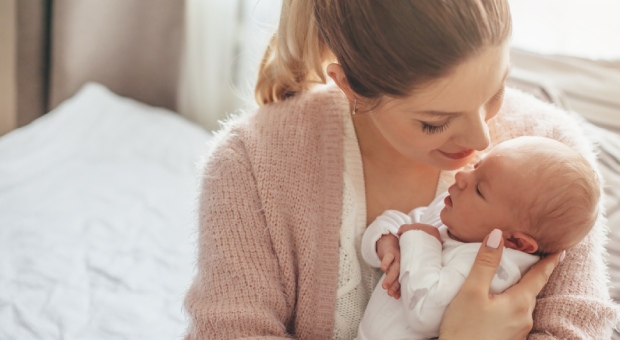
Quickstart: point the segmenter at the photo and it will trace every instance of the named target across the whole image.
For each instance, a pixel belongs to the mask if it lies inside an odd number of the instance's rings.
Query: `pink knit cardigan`
[[[197,273],[185,299],[185,306],[190,317],[187,339],[234,339],[241,338],[264,339],[288,338],[307,339],[330,339],[333,332],[338,271],[339,228],[341,224],[343,181],[343,132],[342,115],[349,109],[346,99],[334,85],[322,85],[288,100],[261,108],[255,113],[232,119],[217,136],[211,153],[207,156],[200,199]],[[605,224],[602,216],[590,235],[567,255],[539,296],[534,315],[534,327],[530,339],[562,338],[571,339],[609,339],[617,314],[615,306],[610,300],[606,284],[608,279],[604,259]],[[563,112],[522,93],[509,90],[500,114],[492,120],[490,130],[494,143],[525,134],[548,136],[574,146],[594,162],[592,146],[583,135],[576,121]]]

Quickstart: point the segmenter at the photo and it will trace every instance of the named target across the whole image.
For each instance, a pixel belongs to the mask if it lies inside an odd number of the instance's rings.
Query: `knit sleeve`
[[[568,251],[565,259],[554,271],[548,283],[538,296],[534,314],[534,326],[528,339],[567,338],[609,339],[618,316],[618,310],[610,298],[607,285],[608,275],[604,258],[607,227],[605,219],[601,213],[593,229],[583,241]],[[578,119],[566,112],[538,100],[533,97],[520,92],[510,91],[507,95],[505,104],[497,120],[490,124],[492,143],[496,144],[504,140],[524,135],[535,135],[556,139],[578,150],[596,168],[595,156],[592,143],[587,139],[580,126]]]
[[[191,319],[186,339],[237,339],[241,338],[264,339],[288,338],[286,325],[292,316],[292,304],[288,303],[282,287],[277,260],[272,250],[271,240],[262,210],[255,180],[249,159],[242,142],[234,138],[230,139],[218,146],[206,164],[200,198],[197,273],[185,299],[185,307]]]

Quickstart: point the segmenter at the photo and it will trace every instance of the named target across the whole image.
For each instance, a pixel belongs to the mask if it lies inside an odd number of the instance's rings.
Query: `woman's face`
[[[393,157],[403,156],[405,160],[422,162],[440,169],[449,170],[457,169],[469,163],[476,151],[484,150],[489,144],[489,135],[487,121],[496,115],[502,105],[505,83],[509,70],[509,50],[507,45],[484,48],[480,53],[461,64],[448,76],[429,83],[405,98],[385,98],[379,106],[373,110],[355,116],[365,127],[365,134],[372,136],[369,145],[378,151],[382,149]]]

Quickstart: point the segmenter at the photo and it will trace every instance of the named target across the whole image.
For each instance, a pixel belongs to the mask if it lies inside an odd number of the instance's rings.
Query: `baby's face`
[[[449,194],[444,201],[446,205],[440,215],[442,221],[448,228],[452,238],[465,242],[481,242],[493,229],[510,230],[519,230],[517,216],[514,210],[521,208],[514,205],[516,201],[523,201],[524,195],[531,195],[533,183],[526,180],[523,167],[523,160],[510,156],[510,152],[504,148],[498,148],[493,150],[476,165],[473,170],[458,172],[455,177],[455,182],[448,190]]]

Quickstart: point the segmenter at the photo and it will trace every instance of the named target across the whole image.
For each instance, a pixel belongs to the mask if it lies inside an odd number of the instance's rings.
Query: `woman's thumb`
[[[464,285],[472,285],[469,287],[484,287],[487,293],[497,269],[500,263],[503,251],[503,243],[502,231],[498,229],[494,229],[484,240],[479,250],[469,275]]]

